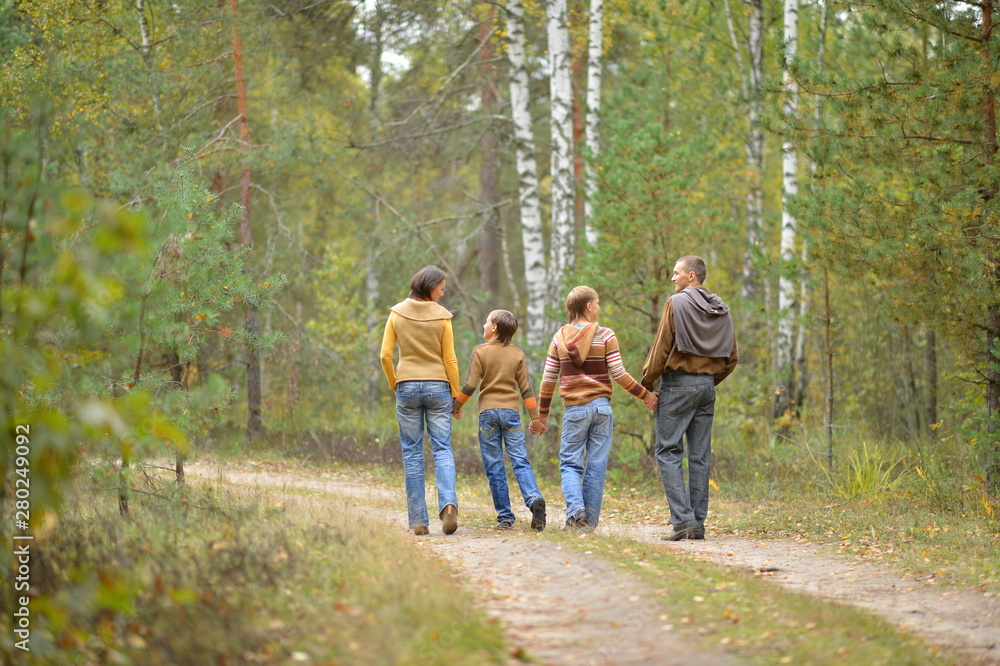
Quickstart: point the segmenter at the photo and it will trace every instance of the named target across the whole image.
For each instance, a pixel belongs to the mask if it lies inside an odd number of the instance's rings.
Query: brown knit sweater
[[[473,352],[465,384],[457,398],[458,403],[464,405],[479,387],[478,412],[490,409],[506,409],[519,410],[522,399],[532,419],[538,417],[538,408],[529,380],[526,360],[523,351],[512,345],[503,345],[494,341],[476,346]]]
[[[566,406],[586,404],[599,397],[612,397],[612,379],[624,389],[639,399],[645,400],[649,394],[626,370],[622,363],[617,339],[613,330],[593,322],[581,329],[571,325],[563,326],[553,338],[548,351],[539,393],[541,418],[547,417],[557,380],[560,395]]]
[[[453,398],[459,393],[459,375],[450,312],[436,302],[430,301],[417,301],[409,298],[392,307],[385,328],[380,355],[381,364],[390,388],[395,391],[398,382],[417,380],[432,381],[447,381],[450,385]],[[393,355],[397,342],[400,350],[398,367],[393,367]]]

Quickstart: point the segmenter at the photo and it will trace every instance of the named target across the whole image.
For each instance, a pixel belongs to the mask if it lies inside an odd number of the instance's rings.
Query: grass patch
[[[663,608],[657,619],[671,630],[698,641],[706,647],[734,651],[755,663],[778,664],[950,664],[951,660],[943,658],[916,638],[902,634],[888,622],[863,610],[784,590],[777,584],[749,573],[698,560],[646,543],[611,535],[563,533],[546,533],[547,538],[577,550],[586,551],[613,562],[644,580],[649,587],[649,596]]]
[[[470,608],[470,598],[448,569],[421,556],[402,534],[367,529],[357,510],[332,497],[317,499],[248,488],[193,483],[183,488],[161,483],[158,497],[135,495],[130,519],[120,518],[112,495],[80,488],[57,524],[36,535],[32,555],[32,652],[18,654],[18,663],[225,664],[251,663],[482,664],[503,662],[502,634],[496,623]],[[12,655],[10,615],[3,617],[3,650]],[[2,606],[13,608],[13,586],[2,587]]]

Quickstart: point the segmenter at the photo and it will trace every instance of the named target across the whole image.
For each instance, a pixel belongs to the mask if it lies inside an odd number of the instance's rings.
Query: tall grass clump
[[[863,440],[860,448],[852,449],[847,455],[842,472],[838,473],[827,470],[828,479],[831,490],[837,497],[847,500],[860,496],[870,497],[877,494],[891,491],[899,487],[909,466],[906,462],[878,446]]]
[[[32,633],[31,653],[16,650],[17,664],[110,663],[152,665],[249,663],[462,664],[495,663],[501,653],[501,633],[493,623],[469,608],[469,599],[450,572],[420,556],[401,534],[369,529],[367,518],[339,500],[284,496],[263,490],[195,483],[182,487],[159,482],[136,489],[130,518],[120,518],[116,496],[80,486],[58,522],[38,531],[32,547]],[[9,661],[15,653],[11,640],[10,614],[4,615],[0,648]],[[0,586],[0,606],[13,609],[12,585]]]

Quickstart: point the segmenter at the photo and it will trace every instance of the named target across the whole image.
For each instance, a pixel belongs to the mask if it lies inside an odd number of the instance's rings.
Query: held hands
[[[453,406],[453,410],[452,412],[453,416],[456,420],[460,420],[461,418],[462,404],[455,400],[454,399]]]
[[[532,419],[529,425],[529,432],[533,435],[539,435],[544,434],[547,430],[547,426],[545,420],[540,418]]]
[[[647,398],[644,399],[643,402],[647,408],[651,411],[655,410],[658,402],[658,393],[651,391],[649,391]]]

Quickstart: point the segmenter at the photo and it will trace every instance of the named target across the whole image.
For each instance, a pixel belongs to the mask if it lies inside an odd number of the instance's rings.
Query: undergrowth
[[[152,495],[134,494],[130,518],[119,516],[116,497],[97,492],[81,481],[60,520],[35,535],[31,558],[32,616],[31,653],[17,652],[18,664],[232,664],[243,663],[486,664],[501,660],[502,642],[500,628],[469,607],[469,598],[451,574],[417,554],[403,535],[369,530],[355,510],[332,498],[317,501],[260,490],[195,484],[177,487],[163,481]],[[9,613],[4,616],[0,647],[10,657],[13,653]],[[4,585],[0,592],[4,608],[13,608],[13,585]]]

